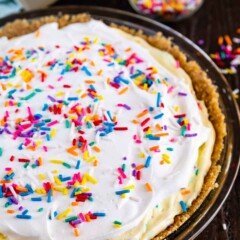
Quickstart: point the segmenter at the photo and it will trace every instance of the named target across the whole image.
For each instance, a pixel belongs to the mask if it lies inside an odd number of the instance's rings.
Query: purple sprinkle
[[[132,172],[132,174],[135,178],[137,172],[136,172],[135,168]]]
[[[199,39],[197,43],[200,45],[202,45],[206,42],[202,39],[200,39],[200,41]]]
[[[23,209],[23,207],[21,206],[17,209],[20,211],[24,210]]]
[[[178,95],[181,96],[187,96],[187,94],[182,92],[178,92]]]
[[[126,104],[123,104],[123,107],[128,110],[131,110],[131,107]]]
[[[196,137],[197,135],[197,133],[192,133],[194,134],[185,134],[185,137]]]
[[[49,95],[48,94],[48,98],[53,102],[56,102],[56,99]]]
[[[79,219],[72,221],[72,224],[77,225],[77,224],[81,224],[83,222]]]
[[[11,197],[12,204],[13,203],[17,205],[18,204],[18,200],[14,197]]]
[[[130,74],[132,75],[134,72],[134,67],[132,65],[130,69]]]
[[[134,168],[137,166],[135,165],[137,164],[133,163],[130,165]]]
[[[127,157],[123,157],[123,160],[127,160]]]

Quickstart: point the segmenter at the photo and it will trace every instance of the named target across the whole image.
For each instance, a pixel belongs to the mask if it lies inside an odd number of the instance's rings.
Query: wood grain
[[[206,0],[201,9],[193,16],[185,20],[175,23],[166,23],[171,27],[180,32],[195,42],[201,39],[205,41],[204,45],[200,46],[208,53],[212,53],[219,50],[217,43],[218,36],[227,34],[231,36],[236,36],[236,29],[240,27],[240,0]],[[239,174],[235,184],[226,202],[212,222],[209,225],[197,238],[197,240],[240,240],[240,174]],[[129,4],[127,0],[80,0],[82,1],[70,0],[66,1],[62,0],[55,5],[72,5],[76,4],[83,5],[92,5],[110,7],[134,12]],[[229,83],[233,89],[240,88],[240,70],[238,74],[226,76]],[[238,102],[240,105],[240,101],[238,98]],[[226,228],[223,227],[225,223]]]

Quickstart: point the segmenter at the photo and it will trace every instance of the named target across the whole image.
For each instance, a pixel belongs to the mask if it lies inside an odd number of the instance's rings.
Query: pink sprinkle
[[[176,68],[179,68],[180,66],[180,64],[178,60],[176,60]]]
[[[124,183],[122,181],[122,179],[119,175],[118,180],[119,180],[119,184],[120,184]]]
[[[52,89],[56,88],[52,85],[48,85],[48,88]]]
[[[170,142],[175,142],[176,140],[177,139],[174,138],[170,139]]]
[[[137,135],[134,135],[133,138],[135,141],[137,139]]]
[[[61,81],[63,78],[63,76],[60,76],[57,80],[57,81]]]
[[[143,142],[139,139],[137,140],[136,141],[137,144],[139,144]]]
[[[187,130],[190,131],[191,129],[191,124],[189,122],[187,125]]]
[[[48,152],[48,150],[46,146],[43,146],[43,150],[46,152]]]
[[[48,127],[52,126],[60,122],[58,120],[54,120],[56,121],[53,121],[47,124]]]
[[[174,87],[175,86],[171,86],[170,88],[169,86],[167,93],[171,93],[173,91]]]
[[[124,172],[123,172],[121,168],[118,168],[118,171],[124,179],[127,178],[127,177]]]
[[[13,169],[9,167],[8,167],[4,169],[6,170],[4,171],[11,171]]]
[[[81,213],[79,213],[79,217],[80,217],[82,221],[86,221],[86,220],[83,214]]]

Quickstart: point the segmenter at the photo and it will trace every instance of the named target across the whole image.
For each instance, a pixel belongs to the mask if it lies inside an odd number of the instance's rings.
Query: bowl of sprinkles
[[[133,8],[133,9],[139,13],[153,17],[165,21],[177,21],[183,19],[192,15],[193,14],[200,8],[204,1],[202,0],[129,0],[129,2]]]

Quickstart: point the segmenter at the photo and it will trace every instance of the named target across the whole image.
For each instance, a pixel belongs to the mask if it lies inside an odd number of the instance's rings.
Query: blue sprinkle
[[[112,122],[112,119],[110,111],[108,109],[107,113],[109,117],[111,120]]]
[[[48,108],[48,104],[45,103],[42,109],[42,111],[46,111]]]
[[[156,107],[159,107],[160,105],[161,95],[159,91],[157,94],[157,96]]]
[[[155,118],[153,119],[159,119],[163,117],[164,113],[162,113],[153,117]]]
[[[91,72],[90,72],[86,66],[84,66],[80,69],[83,70],[88,76],[92,76]]]
[[[154,111],[154,108],[153,107],[149,107],[148,111],[149,109],[149,113],[150,112]]]
[[[16,215],[16,218],[21,219],[32,219],[32,216],[28,215]]]
[[[69,96],[68,101],[76,101],[80,99],[77,97],[70,97]]]
[[[15,173],[13,172],[9,175],[4,176],[4,179],[7,180],[7,181],[12,179],[15,175]]]
[[[78,160],[75,168],[78,169],[80,168],[80,164],[81,162],[82,161]]]
[[[51,188],[48,192],[47,198],[47,202],[50,203],[52,200],[52,190]]]
[[[180,204],[182,209],[185,214],[187,211],[186,203],[184,201],[180,201]]]
[[[28,212],[27,208],[26,211],[25,209],[22,213],[22,215],[26,215]]]
[[[0,185],[0,198],[3,198],[2,185]]]
[[[93,213],[94,216],[103,217],[107,216],[106,215],[106,213],[101,213],[95,212],[97,213]]]
[[[113,66],[114,64],[114,62],[110,63],[106,66]]]
[[[150,166],[151,160],[151,156],[148,156],[145,163],[145,168],[148,168]]]
[[[38,122],[40,123],[36,123],[35,122],[34,127],[41,127],[45,125],[45,123],[43,122]]]
[[[153,136],[149,136],[148,139],[151,140],[160,140],[160,137]]]
[[[75,194],[76,191],[77,193],[77,188],[74,188],[70,196],[70,198],[74,198]]]
[[[46,137],[47,141],[50,141],[51,139],[49,134],[47,134]]]
[[[42,201],[42,198],[40,197],[35,197],[30,199],[32,200],[30,201]]]
[[[52,129],[48,127],[40,127],[40,130],[43,131],[50,131]]]
[[[131,192],[129,191],[131,190],[120,190],[122,191],[118,191],[114,192],[117,194],[115,195],[121,195],[127,193]]]

